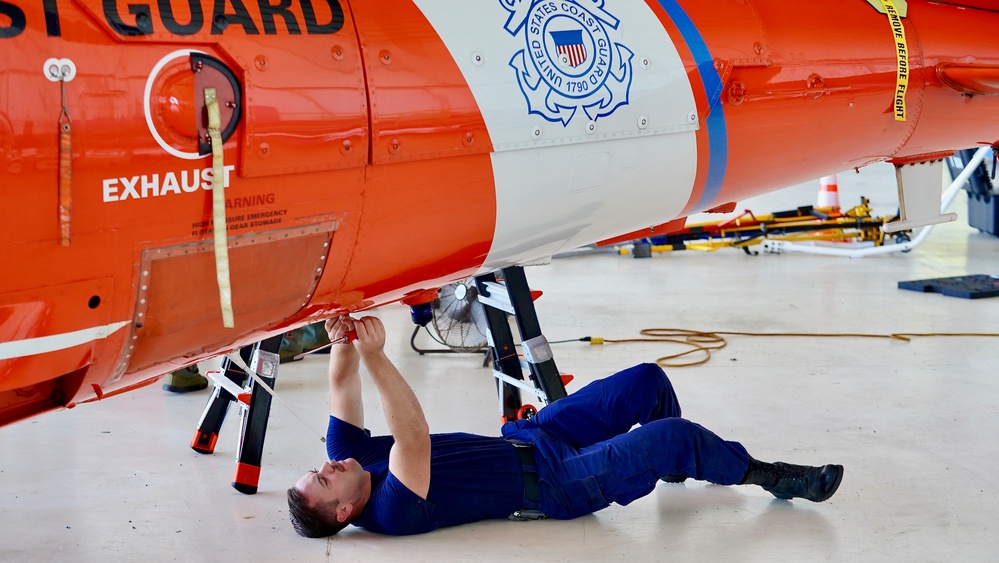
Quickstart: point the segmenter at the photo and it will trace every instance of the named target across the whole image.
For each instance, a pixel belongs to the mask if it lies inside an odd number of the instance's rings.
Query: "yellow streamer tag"
[[[896,10],[902,18],[907,17],[908,4],[907,0],[893,0],[894,5]],[[867,0],[867,2],[881,14],[887,14],[885,7],[881,4],[880,0]]]
[[[60,134],[59,155],[59,201],[58,210],[60,230],[60,244],[64,247],[70,247],[71,241],[72,195],[73,172],[72,167],[72,125],[66,113],[59,121]]]
[[[206,88],[204,94],[209,120],[209,128],[213,157],[213,228],[217,278],[220,294],[220,302],[224,328],[234,328],[234,320],[227,239],[227,230],[224,187],[224,175],[223,142],[221,136],[221,119],[216,90],[212,88]]]
[[[907,112],[906,103],[906,96],[909,78],[909,58],[905,31],[902,20],[893,0],[880,0],[891,25],[896,48],[898,65],[896,87],[893,107],[896,121],[906,121]]]

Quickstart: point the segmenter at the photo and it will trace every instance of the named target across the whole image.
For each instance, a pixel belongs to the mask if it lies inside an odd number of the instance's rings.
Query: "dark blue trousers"
[[[650,493],[662,477],[673,474],[723,485],[739,484],[748,469],[749,455],[739,442],[726,441],[699,425],[682,418],[680,407],[671,384],[662,369],[654,364],[641,364],[587,385],[574,393],[543,408],[530,420],[507,423],[502,428],[503,437],[533,443],[540,487],[539,505],[525,507],[543,511],[553,518],[573,518],[605,508],[612,502],[624,505]]]

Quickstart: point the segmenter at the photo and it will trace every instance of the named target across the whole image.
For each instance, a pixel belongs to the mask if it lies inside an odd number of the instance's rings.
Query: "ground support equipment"
[[[494,273],[478,276],[475,280],[478,292],[478,300],[484,305],[489,327],[488,338],[493,367],[493,374],[497,381],[501,417],[505,422],[533,416],[536,410],[532,405],[522,403],[520,391],[524,390],[534,394],[543,405],[566,396],[565,381],[558,371],[548,342],[542,333],[533,302],[533,298],[522,267],[509,267],[501,271],[502,281]],[[524,357],[523,362],[519,357],[507,314],[514,317],[521,339]],[[525,369],[534,386],[529,386],[524,380]]]
[[[868,256],[910,251],[920,245],[932,231],[937,219],[951,216],[946,213],[958,191],[968,188],[970,216],[981,215],[980,223],[971,225],[989,233],[999,221],[999,209],[971,208],[972,204],[987,197],[989,202],[999,201],[991,188],[990,180],[984,171],[983,162],[989,156],[996,158],[990,145],[972,151],[960,151],[960,157],[949,161],[953,181],[941,196],[939,213],[927,211],[922,215],[937,215],[918,230],[918,234],[912,237],[912,230],[899,229],[898,217],[872,217],[868,200],[861,197],[861,204],[843,213],[837,208],[814,208],[810,206],[769,215],[757,216],[748,211],[737,217],[720,222],[689,225],[678,231],[665,235],[633,241],[633,247],[619,247],[618,253],[646,257],[653,252],[668,252],[680,250],[698,250],[711,251],[727,247],[741,248],[751,255],[750,246],[760,245],[764,253],[789,253],[794,252],[858,258]],[[887,242],[893,234],[894,244]]]
[[[239,405],[241,413],[241,427],[237,453],[236,467],[232,485],[237,490],[245,494],[255,494],[258,486],[265,434],[272,401],[272,394],[261,387],[260,382],[252,377],[231,358],[225,357],[219,371],[206,374],[214,383],[214,387],[200,421],[191,445],[192,449],[203,454],[213,453],[223,423],[233,401]],[[269,387],[273,389],[280,360],[280,347],[283,336],[279,335],[250,346],[246,346],[239,351],[239,358]]]
[[[689,225],[677,232],[638,241],[650,246],[639,249],[637,243],[634,252],[637,258],[644,252],[668,252],[684,250],[714,251],[723,248],[740,248],[749,254],[751,247],[774,241],[800,242],[809,241],[841,242],[845,241],[880,246],[884,244],[885,236],[881,226],[891,217],[876,218],[871,216],[869,202],[866,198],[861,198],[861,204],[843,212],[836,208],[815,208],[811,206],[765,215],[757,215],[748,210],[736,217],[718,222]]]
[[[993,184],[996,171],[994,154],[991,175],[985,161],[980,162],[974,169],[967,182],[964,186],[968,199],[968,222],[971,227],[994,236],[999,236],[999,190]],[[947,164],[950,170],[952,177],[956,177],[962,170],[968,166],[975,157],[975,148],[958,151],[954,156],[947,159]]]

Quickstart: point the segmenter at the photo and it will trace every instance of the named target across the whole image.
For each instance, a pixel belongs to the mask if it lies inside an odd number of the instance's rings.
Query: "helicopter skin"
[[[997,141],[999,117],[999,2],[864,1],[792,3],[772,0],[0,0],[0,259],[0,425],[151,384],[165,372],[337,313],[396,302],[427,303],[445,283],[508,266],[541,262],[559,251],[639,233],[662,232],[695,212],[732,208],[739,200],[849,168],[886,160],[902,165],[938,159],[956,149]]]

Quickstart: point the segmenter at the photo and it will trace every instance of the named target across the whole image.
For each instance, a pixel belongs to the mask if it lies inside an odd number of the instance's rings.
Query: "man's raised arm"
[[[360,355],[353,345],[333,345],[330,351],[329,376],[329,406],[331,415],[343,421],[364,429],[364,420],[361,382],[359,372]],[[353,327],[353,320],[348,317],[338,317],[326,320],[325,327],[332,342],[342,338]]]
[[[430,482],[430,443],[429,428],[421,406],[415,394],[396,368],[384,353],[385,329],[380,320],[371,316],[354,321],[357,340],[354,344],[379,391],[388,427],[395,441],[389,455],[389,470],[407,488],[422,498],[426,499]]]

